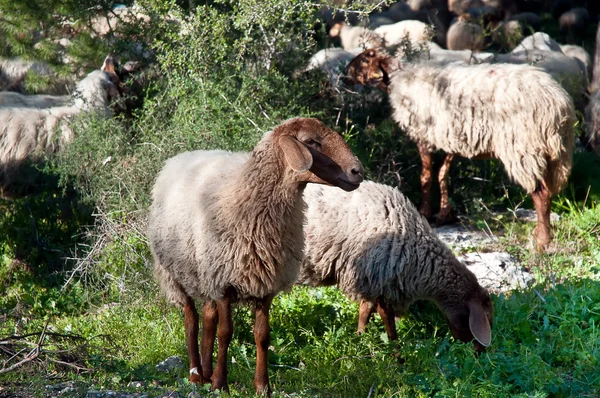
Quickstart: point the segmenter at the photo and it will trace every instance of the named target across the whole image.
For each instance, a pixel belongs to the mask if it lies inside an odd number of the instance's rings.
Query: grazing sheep
[[[343,22],[338,22],[331,27],[329,34],[331,38],[340,37],[342,48],[345,50],[351,50],[357,48],[365,48],[378,47],[383,45],[381,38],[371,30],[365,27],[348,25]]]
[[[600,157],[600,89],[592,94],[588,105],[585,112],[586,128],[587,135],[584,140],[584,143]]]
[[[394,119],[418,146],[422,161],[422,200],[420,211],[424,216],[431,216],[430,192],[431,188],[432,151],[439,148],[447,153],[438,177],[440,183],[441,201],[439,218],[444,221],[450,218],[451,208],[448,198],[447,175],[452,160],[455,154],[469,158],[497,158],[502,162],[509,176],[532,195],[538,218],[536,242],[540,249],[546,248],[551,241],[550,214],[551,198],[565,186],[571,169],[574,140],[573,130],[575,118],[572,100],[567,93],[549,74],[538,68],[528,65],[494,64],[469,65],[451,64],[442,67],[427,63],[400,64],[375,48],[362,53],[349,64],[346,71],[348,78],[356,83],[388,87]]]
[[[561,52],[560,45],[547,34],[542,32],[537,32],[533,34],[524,38],[518,46],[514,48],[512,52],[515,53],[526,51],[534,50],[549,51]]]
[[[566,55],[580,62],[586,72],[588,79],[592,77],[592,62],[590,54],[586,51],[583,47],[575,45],[560,45],[561,51]]]
[[[458,21],[450,26],[447,33],[447,48],[450,50],[464,50],[479,51],[483,49],[484,45],[483,29],[480,25],[470,22],[470,17],[466,14],[459,17]]]
[[[258,393],[269,393],[267,358],[269,342],[269,309],[274,296],[292,285],[297,278],[302,258],[303,244],[302,228],[304,205],[301,194],[307,183],[329,184],[348,190],[356,189],[362,180],[363,167],[340,136],[315,119],[295,118],[285,122],[266,134],[251,154],[220,151],[197,151],[183,153],[167,161],[155,182],[149,218],[148,235],[155,265],[155,277],[169,300],[184,309],[186,339],[190,361],[190,382],[207,382],[212,376],[212,388],[227,389],[227,350],[233,334],[231,304],[237,301],[255,302],[256,320],[254,331],[257,348],[256,370],[254,384]],[[203,300],[202,366],[198,349],[198,317],[193,299]],[[212,353],[218,321],[218,353],[216,369],[212,373]]]
[[[20,167],[27,159],[35,158],[39,153],[49,153],[57,151],[73,139],[73,133],[68,125],[68,121],[83,111],[99,111],[105,114],[110,114],[110,100],[120,94],[117,87],[118,79],[114,73],[114,67],[111,58],[106,58],[101,70],[93,71],[79,83],[69,104],[62,103],[55,98],[51,102],[54,106],[42,108],[36,108],[36,101],[41,102],[45,100],[33,100],[21,95],[19,101],[25,101],[25,106],[17,104],[0,106],[0,185],[4,194],[17,175]],[[60,134],[57,139],[56,130],[60,130]]]
[[[329,77],[331,87],[337,87],[348,63],[360,53],[362,49],[358,48],[347,51],[340,48],[327,48],[319,51],[312,56],[305,67],[296,71],[293,76],[297,78],[302,74],[312,70],[319,69]]]
[[[590,22],[590,16],[588,10],[582,7],[576,7],[578,8],[573,8],[561,15],[559,19],[559,25],[561,34],[570,38],[578,37],[584,35]]]
[[[384,45],[388,47],[394,46],[400,44],[405,38],[409,39],[411,43],[415,44],[427,41],[429,40],[429,29],[428,25],[420,21],[412,20],[404,20],[391,25],[387,25],[381,26],[373,30],[375,34],[382,38]]]
[[[420,299],[433,300],[445,316],[455,339],[467,342],[476,338],[475,345],[480,351],[491,343],[492,305],[488,292],[479,285],[473,273],[460,263],[444,243],[440,240],[406,197],[398,189],[365,180],[357,190],[347,193],[327,187],[310,186],[305,189],[304,196],[307,206],[304,230],[305,238],[305,254],[298,283],[314,286],[336,285],[350,298],[360,302],[359,332],[363,331],[373,310],[377,308],[391,340],[397,339],[395,317],[404,315],[413,301]]]

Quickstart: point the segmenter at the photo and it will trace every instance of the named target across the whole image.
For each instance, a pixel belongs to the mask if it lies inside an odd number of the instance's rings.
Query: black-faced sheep
[[[114,66],[111,58],[107,58],[101,69],[92,72],[78,84],[73,96],[61,97],[35,96],[25,96],[14,93],[0,97],[4,102],[0,107],[0,185],[4,193],[18,175],[20,167],[27,159],[31,159],[42,153],[50,153],[58,150],[73,140],[73,133],[68,124],[71,119],[83,111],[97,111],[107,116],[110,115],[110,101],[119,95],[119,81],[114,71]],[[59,138],[55,137],[57,132],[60,132]]]
[[[358,331],[363,331],[372,312],[376,308],[382,319],[390,339],[397,339],[395,316],[403,316],[413,301],[420,299],[433,300],[445,316],[455,339],[467,342],[476,339],[475,346],[479,351],[491,343],[492,305],[488,292],[479,285],[473,273],[466,268],[439,239],[408,199],[398,190],[382,184],[366,181],[356,191],[345,193],[328,187],[310,186],[304,190],[304,199],[307,205],[305,227],[305,255],[302,265],[299,283],[315,286],[337,285],[349,298],[360,302]]]
[[[227,351],[233,332],[231,304],[237,301],[250,301],[255,303],[256,322],[254,328],[257,356],[254,384],[258,393],[269,393],[267,358],[269,342],[269,310],[273,297],[296,282],[303,255],[304,242],[302,229],[304,206],[302,192],[308,183],[328,184],[348,190],[356,189],[362,180],[363,168],[341,137],[316,119],[296,118],[285,122],[266,134],[251,153],[233,153],[222,151],[197,151],[183,153],[167,161],[155,182],[149,218],[148,234],[155,265],[155,277],[169,300],[184,309],[186,339],[190,361],[190,382],[206,382],[212,378],[212,388],[227,389]],[[195,308],[194,298],[203,301],[202,366],[198,349],[198,314]],[[218,352],[216,368],[212,373],[212,353],[218,321]]]
[[[444,150],[447,154],[438,176],[441,194],[440,220],[450,218],[451,208],[448,196],[447,175],[454,154],[469,158],[497,158],[502,162],[509,176],[532,195],[537,214],[536,243],[540,249],[546,248],[551,241],[550,212],[551,198],[565,186],[571,170],[574,141],[574,126],[575,118],[572,100],[564,89],[547,73],[538,68],[527,65],[497,64],[466,65],[451,64],[440,67],[432,64],[402,64],[374,48],[363,52],[349,64],[345,73],[355,83],[388,87],[394,119],[418,146],[422,161],[422,200],[420,211],[425,216],[431,216],[431,152],[436,149]]]

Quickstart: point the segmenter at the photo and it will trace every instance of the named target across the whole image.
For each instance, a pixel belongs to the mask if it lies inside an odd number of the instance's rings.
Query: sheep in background
[[[342,48],[348,51],[357,48],[365,48],[378,47],[383,45],[382,39],[370,29],[364,27],[347,25],[343,22],[338,22],[331,27],[329,34],[331,38],[340,37]]]
[[[71,119],[83,111],[97,111],[105,115],[110,115],[110,100],[119,95],[118,84],[118,78],[114,72],[114,66],[111,58],[107,58],[101,69],[92,72],[78,84],[70,104],[64,104],[40,109],[32,107],[34,102],[27,102],[29,106],[8,106],[4,105],[0,107],[0,185],[4,194],[10,193],[8,188],[13,184],[21,166],[28,159],[35,159],[39,154],[55,152],[73,140],[73,133],[68,124]]]
[[[305,247],[299,283],[314,286],[337,285],[346,296],[360,303],[358,331],[363,332],[371,314],[376,307],[381,317],[390,340],[397,340],[395,316],[403,316],[413,301],[420,299],[432,300],[444,314],[455,339],[466,342],[474,340],[475,347],[481,351],[491,343],[492,305],[488,292],[478,284],[476,277],[460,262],[437,236],[406,197],[398,189],[365,180],[357,190],[347,193],[332,188],[312,185],[306,188],[303,196],[307,206],[304,229]]]
[[[512,52],[515,53],[533,50],[549,51],[561,52],[560,45],[547,34],[542,32],[537,32],[533,34],[524,38],[518,46],[514,48]]]
[[[362,49],[358,48],[347,51],[340,48],[327,48],[319,51],[312,56],[305,67],[296,71],[293,76],[297,78],[302,74],[312,70],[319,69],[328,77],[331,87],[337,87],[348,63],[360,53]]]
[[[0,91],[13,91],[23,93],[25,92],[24,82],[28,74],[31,73],[44,77],[50,77],[55,75],[54,71],[46,63],[35,61],[27,61],[17,58],[0,58]],[[52,85],[51,84],[43,94],[63,95],[68,93],[68,89],[73,86],[73,81],[68,78],[56,78]]]
[[[470,18],[468,14],[466,14],[459,17],[457,22],[451,25],[447,33],[447,48],[450,50],[466,50],[479,51],[483,49],[484,43],[483,29],[480,25],[470,22]]]
[[[577,109],[581,111],[585,108],[587,101],[587,96],[586,92],[588,85],[587,73],[583,64],[577,60],[560,52],[552,51],[543,51],[534,49],[520,52],[512,52],[508,54],[497,54],[485,60],[486,62],[499,63],[524,64],[532,65],[541,68],[547,72],[559,83],[560,83],[573,99]]]
[[[592,75],[592,62],[590,54],[586,51],[583,47],[575,45],[560,45],[561,51],[566,55],[580,62],[586,72],[588,79],[590,79]]]
[[[572,39],[584,35],[590,22],[590,16],[588,10],[582,7],[577,7],[565,12],[560,16],[559,21],[560,32],[564,36]]]
[[[366,51],[349,63],[346,72],[348,79],[359,84],[387,87],[395,121],[418,145],[423,167],[421,176],[422,192],[421,215],[431,216],[432,151],[439,148],[447,153],[438,177],[441,195],[439,219],[443,222],[451,218],[451,206],[449,202],[447,176],[454,155],[470,158],[497,158],[502,162],[510,178],[532,195],[537,214],[536,243],[539,249],[546,249],[551,241],[550,206],[552,197],[565,186],[571,171],[574,142],[574,128],[575,116],[572,101],[568,94],[549,74],[538,68],[528,65],[494,64],[469,65],[451,64],[441,67],[426,63],[400,64],[376,49]]]
[[[156,279],[169,300],[184,309],[186,339],[190,361],[190,381],[196,383],[211,380],[213,389],[227,389],[227,351],[233,332],[231,304],[241,300],[255,302],[256,323],[254,329],[257,352],[254,386],[259,394],[269,393],[267,358],[269,342],[269,310],[274,295],[292,286],[297,278],[302,258],[304,242],[302,230],[304,203],[302,193],[307,183],[329,184],[349,191],[358,188],[364,172],[361,164],[338,134],[316,119],[296,118],[285,122],[266,134],[251,154],[220,151],[201,151],[187,152],[170,159],[159,174],[153,189],[148,228],[148,235],[154,259]],[[202,366],[198,349],[198,316],[193,299],[203,300]],[[212,354],[218,321],[218,352],[216,370],[212,373]]]
[[[381,26],[373,30],[375,34],[382,38],[384,45],[387,47],[395,46],[401,43],[405,38],[409,39],[411,43],[416,44],[428,41],[430,37],[430,29],[428,25],[420,21],[412,20],[404,20],[391,25],[387,25]]]

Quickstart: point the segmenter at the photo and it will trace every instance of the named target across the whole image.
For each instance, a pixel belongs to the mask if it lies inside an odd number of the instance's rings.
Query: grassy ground
[[[563,198],[556,201],[565,208],[556,232],[558,250],[551,254],[538,255],[526,248],[533,225],[482,212],[477,219],[503,232],[501,246],[519,258],[537,277],[539,284],[527,290],[493,297],[495,312],[492,347],[478,357],[470,345],[454,342],[440,313],[431,303],[415,303],[408,317],[398,321],[400,341],[389,343],[379,319],[371,323],[365,335],[356,336],[357,308],[334,288],[314,289],[299,287],[275,299],[272,317],[272,344],[269,361],[271,382],[276,396],[402,397],[425,396],[536,396],[599,396],[600,385],[600,207],[580,209]],[[38,358],[0,376],[0,396],[38,396],[51,395],[47,387],[68,380],[79,382],[65,395],[84,396],[90,390],[142,391],[151,397],[175,391],[184,395],[194,391],[208,393],[207,388],[188,384],[186,368],[168,374],[158,373],[154,365],[172,355],[186,356],[182,316],[179,311],[167,305],[150,278],[143,242],[114,242],[114,253],[136,246],[141,254],[138,269],[121,272],[125,279],[105,281],[101,290],[97,281],[88,286],[83,278],[73,281],[63,290],[64,278],[45,279],[4,255],[0,273],[0,318],[2,360],[9,366],[21,360],[24,352],[40,347]],[[230,370],[231,396],[251,396],[255,353],[250,309],[241,307],[236,310],[234,340],[230,350]],[[114,278],[120,267],[117,260],[105,267],[105,278]],[[37,270],[47,277],[57,275],[54,271]],[[143,387],[136,389],[131,381],[142,382]],[[11,360],[8,351],[20,354]]]

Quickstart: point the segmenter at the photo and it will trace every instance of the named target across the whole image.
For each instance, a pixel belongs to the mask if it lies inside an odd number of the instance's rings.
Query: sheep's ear
[[[116,74],[114,61],[112,57],[110,55],[105,58],[105,59],[103,64],[101,68],[102,71],[107,72],[111,74]]]
[[[469,327],[471,332],[475,338],[482,346],[487,347],[491,344],[491,326],[486,314],[481,303],[474,300],[470,300],[467,305],[469,309]]]
[[[279,144],[284,154],[286,160],[292,169],[298,172],[304,172],[310,169],[313,163],[313,158],[307,147],[294,138],[289,136],[281,136],[279,139]]]
[[[334,38],[340,35],[341,27],[342,29],[343,23],[341,22],[336,22],[331,28],[329,32],[330,37]]]

